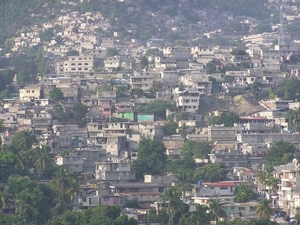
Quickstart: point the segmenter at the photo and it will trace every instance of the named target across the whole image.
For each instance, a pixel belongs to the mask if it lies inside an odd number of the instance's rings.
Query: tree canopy
[[[145,108],[145,112],[150,113],[154,113],[155,115],[156,116],[160,118],[165,118],[166,116],[166,109],[168,109],[172,110],[176,107],[171,103],[163,100],[154,100],[147,104],[147,106]]]
[[[296,149],[294,145],[286,141],[281,140],[281,141],[275,143],[270,149],[267,154],[268,154],[266,160],[267,158],[267,163],[266,168],[269,172],[274,170],[274,166],[283,165],[288,163],[291,162],[294,157],[294,152],[295,154]]]
[[[193,180],[196,181],[201,180],[205,182],[217,182],[226,180],[226,177],[227,173],[225,165],[220,163],[217,163],[213,164],[206,164],[196,169],[195,168]]]
[[[182,149],[182,153],[183,155],[192,156],[198,158],[208,158],[208,154],[210,154],[213,148],[212,143],[205,141],[200,141],[202,142],[188,140],[188,141],[185,142]]]
[[[139,179],[143,179],[143,175],[146,174],[156,175],[161,174],[163,173],[167,162],[166,149],[162,141],[148,139],[144,139],[140,141],[138,149],[138,159],[134,160],[131,166],[132,170],[136,171],[136,178]]]
[[[252,200],[256,200],[258,198],[258,194],[254,192],[252,187],[251,187],[247,184],[242,184],[238,186],[237,186],[235,190],[235,201],[239,203],[244,203]]]
[[[64,96],[62,90],[60,88],[54,87],[53,87],[49,93],[50,97],[51,100],[54,101],[58,101],[63,100]]]
[[[240,122],[240,118],[239,115],[236,114],[231,112],[222,112],[220,116],[216,116],[214,115],[210,117],[210,125],[220,125],[224,124],[225,127],[233,127],[234,125],[234,123],[238,123]]]

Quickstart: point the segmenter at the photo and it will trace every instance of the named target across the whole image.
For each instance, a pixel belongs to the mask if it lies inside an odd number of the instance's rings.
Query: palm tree
[[[53,179],[50,183],[51,188],[59,195],[63,198],[61,200],[57,200],[55,201],[57,205],[58,208],[64,208],[61,206],[70,206],[72,203],[74,196],[76,196],[79,191],[80,187],[78,180],[74,173],[68,168],[63,166],[60,166],[55,173],[55,175]],[[62,210],[57,210],[60,211]]]
[[[182,172],[178,175],[176,175],[177,180],[176,185],[181,191],[182,193],[182,195],[185,201],[186,193],[186,189],[190,187],[191,186],[188,182],[189,178],[189,175],[187,171],[184,171]]]
[[[220,218],[226,218],[226,213],[224,209],[221,207],[225,204],[220,199],[216,198],[217,199],[212,199],[210,200],[208,205],[209,209],[210,212],[213,218],[216,222],[217,223],[218,223]]]
[[[45,146],[45,145],[40,148],[36,148],[37,158],[34,164],[37,170],[43,175],[44,171],[48,168],[52,166],[52,158],[50,154],[51,149],[50,148],[49,146]]]
[[[18,197],[17,204],[16,213],[25,223],[26,224],[30,225],[31,224],[35,221],[37,214],[38,216],[38,212],[37,208],[34,207],[34,200],[35,196],[28,193],[26,194],[22,193],[24,194],[19,198]]]
[[[24,130],[26,131],[22,131],[14,136],[12,139],[11,145],[17,150],[19,151],[23,150],[27,150],[26,151],[31,149],[33,145],[37,143],[37,140],[34,134],[28,130]]]
[[[5,187],[1,185],[0,188],[0,215],[2,214],[2,210],[7,208],[10,204],[10,199],[11,195],[12,194],[8,193],[8,188],[5,188]]]
[[[256,206],[256,210],[257,218],[260,219],[269,219],[273,213],[273,208],[272,210],[270,203],[272,202],[266,199],[262,199]]]
[[[266,185],[270,187],[269,188],[271,191],[271,193],[275,193],[278,189],[278,185],[280,182],[280,180],[279,179],[274,177],[270,177],[266,182]]]
[[[172,225],[173,225],[174,215],[180,211],[180,207],[182,203],[181,199],[180,201],[181,192],[178,188],[174,187],[169,187],[165,193],[164,192],[163,199],[166,200],[168,203],[168,207],[169,223],[167,224]]]

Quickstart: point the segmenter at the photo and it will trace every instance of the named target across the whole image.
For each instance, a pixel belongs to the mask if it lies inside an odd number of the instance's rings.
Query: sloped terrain
[[[259,102],[256,100],[255,100],[253,96],[249,94],[246,94],[242,95],[238,95],[233,98],[234,105],[233,110],[233,111],[241,116],[250,116],[260,111],[264,111],[265,109],[264,107],[260,106]]]

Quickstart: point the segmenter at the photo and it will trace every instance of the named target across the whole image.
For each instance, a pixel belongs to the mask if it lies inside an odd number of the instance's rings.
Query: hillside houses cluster
[[[62,44],[57,44],[55,37],[44,43],[39,36],[40,28],[35,27],[22,31],[19,37],[15,38],[13,51],[17,52],[23,48],[43,44],[47,61],[46,67],[50,72],[38,78],[36,82],[19,89],[18,97],[3,100],[0,109],[0,117],[6,129],[1,135],[1,145],[9,145],[15,134],[28,129],[37,137],[39,145],[48,145],[55,154],[54,165],[68,167],[73,171],[81,174],[81,194],[77,198],[82,207],[93,208],[99,204],[122,205],[127,202],[136,201],[146,209],[125,209],[127,214],[144,223],[149,207],[160,209],[168,206],[160,198],[167,188],[176,184],[177,179],[176,174],[144,175],[144,180],[136,181],[136,173],[129,165],[138,158],[139,142],[145,138],[164,141],[167,156],[180,155],[185,141],[207,141],[213,143],[213,149],[206,160],[196,158],[196,163],[224,163],[228,172],[228,180],[217,182],[199,182],[186,189],[184,201],[194,210],[197,204],[206,205],[210,199],[221,198],[225,202],[224,207],[228,217],[238,217],[251,218],[256,216],[255,207],[258,202],[235,203],[234,198],[235,188],[244,182],[256,186],[256,192],[271,198],[273,208],[283,208],[290,216],[300,212],[300,183],[296,160],[289,164],[275,167],[274,177],[280,179],[279,192],[271,194],[267,192],[271,189],[258,184],[255,176],[264,166],[269,149],[278,141],[283,140],[300,147],[300,134],[290,128],[285,118],[289,109],[298,109],[300,104],[293,99],[287,100],[276,99],[259,101],[261,110],[252,115],[240,115],[240,122],[231,127],[220,125],[209,125],[204,111],[210,107],[203,102],[211,97],[222,98],[258,91],[266,91],[281,84],[285,78],[299,78],[300,64],[290,62],[291,55],[300,55],[300,46],[296,41],[277,44],[272,43],[278,39],[278,33],[274,32],[243,36],[242,40],[247,47],[246,51],[237,52],[233,46],[198,46],[180,47],[169,46],[163,38],[153,38],[148,40],[145,47],[136,40],[120,40],[116,32],[113,37],[104,37],[94,30],[108,31],[112,26],[99,14],[73,12],[60,17],[53,24],[43,23],[43,29],[62,27],[60,31],[53,32],[62,37]],[[59,121],[54,113],[58,106],[63,106],[65,112],[72,112],[74,105],[79,102],[87,106],[89,110],[84,117],[85,126],[80,126],[68,115],[68,121]],[[157,99],[174,104],[174,110],[167,110],[163,116],[140,109]],[[165,128],[169,114],[185,112],[188,117],[178,123],[177,134],[168,135]],[[59,88],[63,94],[63,99],[58,101],[51,100],[50,93],[53,88]],[[207,36],[221,35],[222,31],[208,31]],[[129,94],[134,90],[143,90],[142,96]],[[147,65],[142,66],[141,57],[146,57]],[[176,22],[177,18],[167,23],[171,28]],[[226,65],[237,69],[222,71]],[[118,53],[112,56],[107,53],[113,49]],[[244,23],[258,24],[254,20],[248,21]],[[187,127],[185,132],[178,132],[183,127]],[[75,50],[79,54],[69,55]],[[122,87],[127,90],[120,93]],[[223,112],[213,112],[217,115]]]

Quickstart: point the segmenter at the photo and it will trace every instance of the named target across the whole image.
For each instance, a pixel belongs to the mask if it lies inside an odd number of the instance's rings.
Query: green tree
[[[210,220],[210,214],[208,213],[209,209],[207,206],[201,205],[196,205],[196,211],[189,213],[183,215],[179,221],[179,225],[193,225],[208,224],[208,223]]]
[[[294,154],[296,150],[295,146],[286,141],[280,140],[282,141],[277,142],[272,146],[268,152],[267,159],[266,157],[267,161],[266,170],[269,172],[274,170],[274,166],[283,165],[288,163],[291,162],[294,157]]]
[[[27,130],[17,133],[12,139],[11,144],[12,148],[13,146],[14,152],[14,153],[25,150],[26,151],[31,149],[34,144],[37,144],[37,140],[34,134],[31,132]]]
[[[191,156],[185,155],[182,157],[181,157],[177,155],[173,155],[175,156],[169,156],[167,164],[165,170],[168,172],[179,174],[183,172],[190,174],[190,178],[191,178],[196,167],[196,163],[194,158]]]
[[[79,33],[79,28],[80,27],[76,26],[72,28],[72,31],[77,34]]]
[[[42,177],[43,177],[43,174],[47,168],[48,170],[52,165],[51,149],[49,146],[48,146],[42,145],[44,146],[38,147],[35,150],[37,157],[34,164],[38,172],[40,172]]]
[[[61,45],[63,43],[63,39],[61,35],[57,35],[55,38],[56,44]]]
[[[22,88],[27,84],[35,82],[36,78],[32,73],[32,72],[26,69],[25,69],[21,70],[21,71],[17,73],[17,84]]]
[[[178,129],[178,123],[174,122],[171,121],[164,125],[163,129],[165,134],[168,135],[177,133],[176,132],[177,127]]]
[[[299,132],[300,130],[300,108],[294,110],[292,109],[288,110],[287,114],[286,115],[286,119],[288,120],[288,124],[289,128],[295,129],[294,130]]]
[[[257,218],[260,219],[268,219],[272,216],[273,212],[273,210],[270,204],[271,203],[270,201],[266,199],[263,199],[257,204],[256,209]]]
[[[126,86],[118,86],[116,90],[116,91],[118,94],[123,93],[121,94],[127,93],[128,89],[128,87]]]
[[[254,30],[255,30],[256,34],[257,33],[272,32],[273,31],[271,25],[266,23],[261,23],[257,25]]]
[[[56,195],[55,201],[56,207],[55,205],[56,213],[60,214],[64,212],[69,207],[72,205],[74,196],[76,196],[79,192],[80,186],[77,178],[75,174],[68,168],[61,166],[60,166],[55,173],[55,174],[54,178],[50,181],[50,186]]]
[[[300,101],[300,81],[297,79],[288,79],[283,81],[281,87],[282,87],[279,93],[279,97],[281,97],[285,100],[291,100]]]
[[[253,187],[252,189],[248,184],[242,184],[238,186],[237,186],[235,190],[235,201],[239,203],[243,203],[247,202],[251,200],[256,200],[258,198],[258,194],[253,191]]]
[[[180,201],[181,192],[178,188],[174,187],[169,187],[164,194],[162,198],[168,202],[168,207],[169,223],[167,224],[172,225],[174,224],[174,220],[175,214],[179,212],[180,210],[180,206],[182,203],[181,199]]]
[[[162,100],[154,100],[147,104],[145,111],[148,113],[154,113],[155,115],[156,116],[160,118],[165,118],[166,116],[166,109],[173,110],[175,108],[173,104],[169,102]]]
[[[6,209],[10,206],[12,202],[11,198],[11,194],[8,192],[8,188],[3,186],[4,185],[0,185],[0,215],[2,214],[2,210],[5,209]]]
[[[188,118],[188,113],[184,112],[179,112],[176,117],[176,121],[178,122],[183,120],[187,120]]]
[[[229,53],[232,55],[246,55],[247,54],[245,50],[241,49],[234,49]]]
[[[145,174],[149,174],[154,175],[162,174],[165,168],[166,162],[167,162],[166,149],[162,141],[148,139],[144,139],[140,141],[138,149],[138,157],[131,165],[132,171],[133,169],[136,173],[136,178],[139,179],[143,179],[143,175]]]
[[[142,56],[140,59],[140,64],[142,69],[146,68],[147,67],[149,62],[148,63],[148,58],[146,56]]]
[[[220,116],[216,116],[214,115],[210,117],[210,125],[220,125],[224,124],[225,127],[233,127],[234,125],[234,123],[238,123],[240,122],[240,118],[237,114],[230,112],[222,112]]]
[[[17,162],[17,157],[11,152],[0,152],[0,181],[5,182],[12,173],[16,172],[14,168]]]
[[[8,188],[9,186],[8,192],[13,196],[11,197],[16,198],[16,195],[24,190],[28,188],[28,189],[32,189],[35,187],[35,183],[29,179],[30,178],[26,176],[14,175],[15,176],[10,176],[8,179]]]
[[[224,82],[227,83],[232,83],[234,81],[234,77],[232,76],[225,75],[224,78]]]
[[[184,199],[186,198],[186,189],[192,186],[189,183],[190,179],[190,175],[187,170],[183,170],[185,171],[182,171],[178,174],[176,176],[177,179],[176,184],[177,187],[181,192]]]
[[[209,200],[208,205],[209,210],[214,220],[218,224],[220,218],[226,218],[226,213],[224,209],[222,208],[224,204],[220,199],[216,198],[217,199],[213,199]]]
[[[131,96],[134,97],[140,98],[140,97],[144,96],[144,91],[142,89],[134,88],[133,88],[130,93]]]
[[[106,57],[112,57],[120,54],[118,52],[117,50],[113,48],[109,48],[106,53]]]
[[[203,180],[201,181],[208,182],[217,182],[225,180],[226,178],[227,173],[226,168],[223,164],[219,163],[214,163],[216,164],[205,164],[204,166],[197,168],[194,172],[194,178],[193,176],[194,181]]]
[[[54,101],[59,101],[64,99],[64,97],[63,93],[61,89],[56,87],[54,87],[50,90],[49,95],[51,100]]]
[[[88,111],[88,107],[85,105],[79,102],[75,103],[72,109],[72,110],[74,113],[75,120],[78,126],[79,125],[80,127],[84,127],[86,124],[85,115]]]
[[[188,140],[188,141],[185,142],[182,149],[182,154],[184,155],[193,156],[197,158],[208,158],[208,154],[210,154],[212,150],[213,147],[211,142],[204,141],[200,141],[202,142]]]
[[[56,118],[61,122],[66,122],[68,118],[67,117],[67,113],[66,115],[65,109],[63,105],[60,104],[56,106],[54,110],[54,118]]]
[[[130,208],[141,209],[141,206],[138,201],[128,201],[130,202],[126,202],[123,206],[123,208]]]

